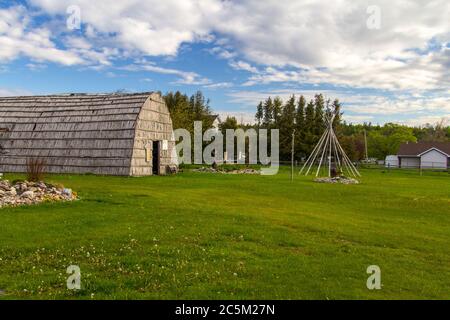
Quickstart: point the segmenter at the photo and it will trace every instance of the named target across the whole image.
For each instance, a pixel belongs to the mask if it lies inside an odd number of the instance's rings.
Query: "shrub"
[[[38,158],[31,158],[27,160],[27,180],[30,181],[36,182],[41,181],[44,179],[44,172],[46,165],[46,163],[44,159]]]

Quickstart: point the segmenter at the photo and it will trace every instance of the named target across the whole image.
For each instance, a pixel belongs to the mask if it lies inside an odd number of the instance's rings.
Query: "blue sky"
[[[400,1],[393,5],[390,1],[341,1],[335,4],[324,1],[221,1],[217,0],[155,1],[124,0],[119,2],[78,0],[26,0],[20,1],[0,1],[0,95],[45,94],[75,92],[110,92],[122,89],[130,92],[179,90],[190,94],[201,89],[210,100],[212,108],[222,116],[233,115],[247,122],[252,121],[256,103],[268,96],[280,96],[285,99],[292,94],[303,94],[308,98],[319,92],[332,99],[339,98],[344,105],[345,119],[351,122],[397,122],[416,125],[435,122],[450,117],[449,97],[450,31],[448,20],[449,8],[447,1],[418,1],[414,2]]]

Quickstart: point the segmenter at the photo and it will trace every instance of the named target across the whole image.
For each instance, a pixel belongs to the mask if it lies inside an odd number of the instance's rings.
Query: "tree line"
[[[294,94],[285,101],[278,97],[269,97],[256,106],[255,121],[252,125],[239,123],[235,117],[229,116],[221,122],[220,129],[225,136],[226,129],[279,129],[280,145],[280,160],[287,161],[291,159],[292,139],[294,135],[294,155],[296,160],[303,160],[310,154],[322,135],[326,127],[324,116],[334,111],[337,115],[333,123],[336,134],[342,146],[350,158],[355,161],[363,160],[366,156],[366,147],[365,140],[367,139],[368,157],[382,159],[391,154],[396,154],[401,143],[406,142],[429,141],[450,141],[450,127],[446,125],[444,120],[435,125],[428,125],[421,127],[411,127],[403,125],[388,123],[382,126],[370,123],[358,124],[348,123],[342,120],[341,104],[338,99],[328,100],[321,94],[317,94],[309,101],[302,95],[297,98]],[[186,129],[193,134],[193,121],[202,121],[204,131],[212,127],[215,117],[209,101],[200,90],[191,96],[178,92],[168,92],[164,97],[172,118],[174,129],[181,128]]]

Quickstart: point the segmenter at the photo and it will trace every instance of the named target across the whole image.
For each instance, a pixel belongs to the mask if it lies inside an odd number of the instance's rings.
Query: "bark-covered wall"
[[[175,165],[175,161],[172,157],[175,146],[175,142],[173,136],[172,122],[169,111],[162,97],[158,94],[152,94],[145,103],[138,117],[136,131],[130,174],[134,176],[138,176],[151,175],[153,162],[151,157],[146,157],[146,153],[152,154],[153,141],[158,141],[161,143],[160,164],[159,170],[161,174],[165,174],[168,166]],[[163,141],[167,142],[167,150],[162,150]]]

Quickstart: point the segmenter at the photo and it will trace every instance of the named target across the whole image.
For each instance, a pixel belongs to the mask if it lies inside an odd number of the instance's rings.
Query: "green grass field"
[[[77,191],[82,200],[71,203],[44,204],[38,206],[0,209],[0,299],[354,299],[450,299],[450,175],[446,173],[426,173],[421,177],[417,171],[396,171],[364,170],[361,185],[328,185],[313,183],[311,178],[297,176],[292,184],[289,179],[289,171],[285,168],[279,175],[270,177],[184,173],[175,176],[136,178],[81,176],[49,176],[47,180],[60,183]],[[71,265],[79,265],[82,275],[80,292],[66,289],[66,268]],[[368,265],[379,265],[382,273],[382,289],[370,291],[366,286]],[[19,176],[6,175],[9,180]]]

